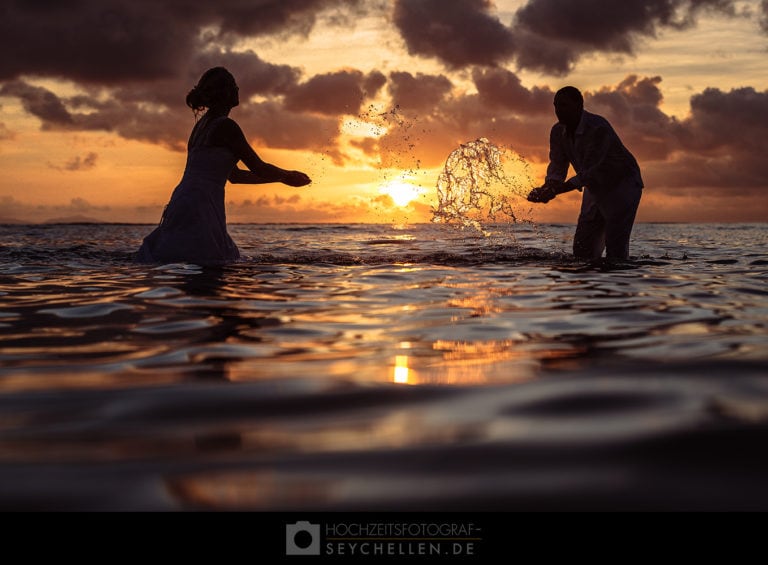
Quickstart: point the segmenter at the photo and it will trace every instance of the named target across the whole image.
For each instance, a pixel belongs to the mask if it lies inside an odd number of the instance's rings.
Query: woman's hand
[[[307,185],[312,182],[310,178],[304,173],[299,171],[287,171],[283,177],[282,182],[287,185],[295,187],[299,187]]]

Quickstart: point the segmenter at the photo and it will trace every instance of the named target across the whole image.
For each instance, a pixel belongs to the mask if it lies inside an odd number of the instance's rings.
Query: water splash
[[[488,232],[483,227],[484,222],[510,221],[514,223],[531,221],[527,218],[531,211],[525,198],[534,183],[524,158],[510,150],[497,146],[484,137],[462,144],[449,155],[437,182],[438,207],[433,209],[432,222],[458,224],[463,228],[472,228],[488,236]]]

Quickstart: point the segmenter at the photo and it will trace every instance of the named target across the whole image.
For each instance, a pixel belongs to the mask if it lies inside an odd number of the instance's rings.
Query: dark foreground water
[[[572,226],[494,226],[488,238],[442,226],[236,225],[230,229],[247,260],[218,269],[186,265],[134,265],[131,256],[152,226],[0,226],[0,509],[178,510],[183,509],[342,510],[768,509],[768,225],[640,225],[636,227],[632,261],[616,265],[585,263],[568,258]]]

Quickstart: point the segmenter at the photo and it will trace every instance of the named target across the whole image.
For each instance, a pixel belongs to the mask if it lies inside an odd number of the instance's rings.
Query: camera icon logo
[[[310,523],[306,521],[298,521],[294,524],[286,524],[286,555],[320,555],[320,525]]]

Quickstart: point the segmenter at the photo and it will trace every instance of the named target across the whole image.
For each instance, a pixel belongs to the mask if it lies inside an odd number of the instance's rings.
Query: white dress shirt
[[[572,187],[580,189],[587,186],[596,197],[631,179],[642,189],[643,183],[639,167],[636,160],[623,144],[609,122],[601,116],[583,111],[580,121],[572,137],[568,135],[565,125],[558,123],[553,126],[550,135],[550,163],[547,170],[546,180],[565,181],[569,165],[572,165],[576,174],[567,181]]]

